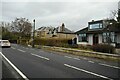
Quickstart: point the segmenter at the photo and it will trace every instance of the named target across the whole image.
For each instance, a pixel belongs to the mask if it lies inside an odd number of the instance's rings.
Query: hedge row
[[[55,39],[47,38],[49,39],[39,38],[35,38],[34,43],[36,45],[50,46],[63,47],[70,48],[74,48],[86,50],[90,50],[98,52],[109,53],[114,53],[115,48],[113,46],[106,44],[102,44],[92,45],[94,46],[86,45],[88,46],[73,44],[75,45],[71,44],[71,40],[69,39]],[[21,43],[22,45],[26,45],[24,44],[28,45],[28,44],[32,45],[32,41],[28,42],[27,40],[27,44],[25,40],[23,40],[18,43]]]
[[[64,47],[68,46],[69,44],[70,39],[53,39],[47,38],[49,39],[40,38],[36,38],[34,41],[35,46],[36,45],[40,45],[51,46]],[[31,41],[30,44],[32,43]]]
[[[94,45],[90,48],[94,51],[106,53],[114,53],[115,52],[115,48],[111,45],[107,44],[96,44],[98,45]]]
[[[90,46],[92,45],[83,46],[85,45],[79,45],[78,48],[86,50],[90,50],[98,52],[109,53],[114,53],[115,51],[115,47],[111,46],[113,45],[105,44],[98,44],[94,45]]]

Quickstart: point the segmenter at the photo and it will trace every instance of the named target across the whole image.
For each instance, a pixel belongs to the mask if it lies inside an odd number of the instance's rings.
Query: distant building
[[[74,32],[66,28],[64,22],[62,25],[55,28],[56,27],[42,27],[38,28],[35,32],[35,36],[41,38],[56,38],[67,39],[71,39],[75,38],[75,36]]]
[[[120,46],[120,28],[119,23],[115,24],[113,24],[111,23],[115,21],[114,20],[110,21],[111,20],[97,20],[99,21],[94,21],[88,22],[88,27],[87,27],[76,32],[77,36],[77,44],[86,45],[94,45],[104,43],[108,43],[116,47],[119,46]]]

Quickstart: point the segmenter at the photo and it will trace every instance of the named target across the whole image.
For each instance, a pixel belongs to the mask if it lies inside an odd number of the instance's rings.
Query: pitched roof
[[[114,32],[120,32],[120,23],[118,23],[116,24],[108,25],[107,27],[103,29],[93,30],[89,31],[91,30],[88,30],[88,27],[82,29],[74,33],[76,33],[76,34],[89,33],[102,33],[107,31]]]
[[[63,28],[65,29],[61,32],[60,30],[59,32],[59,28],[62,26],[60,26],[56,28],[58,34],[59,33],[72,33],[70,34],[76,33],[72,31],[67,28]]]
[[[36,30],[37,31],[46,31],[47,30],[53,33],[54,31],[58,33],[72,33],[70,34],[75,33],[67,28],[64,28],[64,31],[60,32],[59,29],[61,26],[58,27],[54,28],[56,27],[41,27]]]
[[[89,32],[88,31],[88,27],[84,28],[74,33],[78,34],[83,33]]]

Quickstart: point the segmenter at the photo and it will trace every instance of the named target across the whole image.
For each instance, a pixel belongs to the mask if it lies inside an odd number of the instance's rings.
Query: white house
[[[76,34],[77,40],[77,44],[86,45],[94,45],[102,43],[108,43],[116,47],[120,47],[120,23],[116,24],[113,23],[116,21],[112,20],[97,20],[99,21],[94,21],[88,22],[88,27],[85,28],[76,32],[77,36]]]

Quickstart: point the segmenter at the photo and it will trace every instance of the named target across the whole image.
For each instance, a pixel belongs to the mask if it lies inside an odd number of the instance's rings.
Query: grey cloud
[[[74,2],[4,2],[3,5],[3,9],[2,11],[3,15],[3,19],[6,20],[10,20],[8,21],[14,20],[15,17],[23,17],[27,18],[32,22],[33,19],[36,19],[36,28],[43,26],[50,26],[48,25],[54,26],[56,27],[60,25],[64,22],[66,25],[66,27],[71,29],[72,30],[76,31],[83,28],[87,26],[87,22],[93,19],[98,20],[96,19],[100,19],[107,18],[108,17],[111,10],[113,10],[117,9],[117,2],[76,2],[78,3]]]

